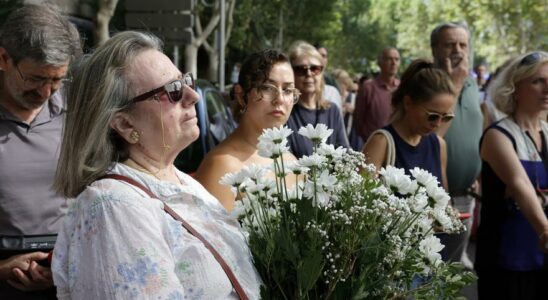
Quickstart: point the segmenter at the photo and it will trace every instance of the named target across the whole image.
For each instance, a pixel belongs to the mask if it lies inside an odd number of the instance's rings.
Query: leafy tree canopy
[[[376,71],[376,59],[378,52],[389,45],[399,48],[405,65],[416,57],[431,57],[429,42],[431,30],[440,23],[450,21],[466,21],[471,28],[474,63],[487,62],[492,70],[512,56],[529,51],[548,48],[548,0],[410,0],[406,1],[392,0],[311,0],[293,1],[271,0],[239,0],[234,15],[234,31],[229,44],[229,52],[232,60],[240,60],[251,52],[268,47],[286,49],[291,42],[301,39],[326,45],[330,51],[330,66],[345,68],[353,72]]]

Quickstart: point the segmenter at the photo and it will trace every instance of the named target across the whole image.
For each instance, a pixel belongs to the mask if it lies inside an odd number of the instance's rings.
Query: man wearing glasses
[[[44,291],[53,286],[50,269],[37,263],[47,258],[47,252],[33,250],[28,248],[43,249],[46,243],[50,248],[54,241],[48,236],[56,234],[67,207],[67,199],[56,196],[51,187],[57,163],[64,115],[64,101],[59,91],[66,79],[69,63],[82,53],[78,31],[68,20],[50,8],[30,5],[12,12],[0,29],[0,240],[0,294],[7,299],[42,299],[52,291]]]
[[[447,174],[449,193],[452,197],[453,205],[462,213],[472,213],[474,205],[474,197],[477,185],[476,180],[481,168],[481,160],[479,154],[479,142],[482,132],[483,117],[481,112],[478,89],[474,79],[469,76],[469,63],[468,59],[470,34],[466,24],[459,22],[451,22],[439,25],[431,33],[431,46],[434,62],[438,67],[448,72],[456,89],[460,92],[454,110],[455,116],[452,121],[444,124],[438,129],[438,134],[446,139],[447,147]],[[443,236],[442,241],[446,246],[442,253],[445,260],[462,261],[468,269],[472,267],[465,252],[470,234],[472,217],[464,221],[467,231],[457,236]]]

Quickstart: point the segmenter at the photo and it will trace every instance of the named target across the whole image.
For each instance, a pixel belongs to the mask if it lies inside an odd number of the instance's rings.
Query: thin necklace
[[[157,175],[160,171],[160,169],[157,170],[159,171],[153,172],[149,171],[140,164],[134,160],[132,158],[128,157],[127,161],[131,161],[133,165],[134,166],[126,164],[128,163],[123,163],[130,167],[150,175],[161,181],[167,181],[172,182],[172,181],[164,179],[159,178]],[[179,184],[184,185],[185,185],[185,183],[179,176],[175,171],[174,174],[173,174],[177,180]]]
[[[160,179],[157,175],[160,171],[160,169],[159,168],[156,172],[152,172],[145,168],[140,164],[134,160],[130,157],[128,157],[127,161],[131,161],[134,166],[128,165],[126,162],[126,166],[127,165],[142,172],[149,174],[153,176],[158,179]]]

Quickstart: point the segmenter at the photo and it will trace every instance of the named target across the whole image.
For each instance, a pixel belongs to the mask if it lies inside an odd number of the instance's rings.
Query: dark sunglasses
[[[542,58],[542,54],[539,52],[532,52],[526,56],[521,60],[519,65],[522,66],[526,66],[531,65],[537,62]]]
[[[308,74],[308,70],[314,76],[318,75],[319,74],[323,71],[323,66],[319,65],[301,65],[299,66],[292,66],[295,75],[300,76],[305,76]]]
[[[149,99],[159,93],[164,92],[166,93],[171,103],[179,102],[183,98],[184,92],[184,86],[187,86],[194,90],[195,86],[194,79],[191,73],[187,73],[183,75],[182,79],[178,79],[170,82],[165,85],[152,90],[148,92],[142,94],[135,97],[130,101],[137,102]]]
[[[455,116],[455,114],[453,113],[441,114],[433,112],[431,112],[423,108],[427,115],[427,120],[430,122],[438,122],[441,118],[441,122],[446,123],[452,120]]]

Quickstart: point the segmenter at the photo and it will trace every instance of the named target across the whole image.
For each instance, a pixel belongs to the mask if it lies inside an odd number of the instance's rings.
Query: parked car
[[[186,173],[191,174],[195,172],[206,154],[216,145],[226,138],[235,129],[237,125],[234,119],[230,108],[230,104],[216,87],[208,81],[203,79],[197,79],[195,83],[196,85],[196,90],[200,97],[200,101],[196,105],[196,111],[200,133],[199,138],[180,153],[176,159],[175,164],[177,168]]]

